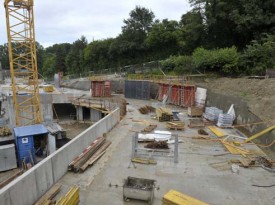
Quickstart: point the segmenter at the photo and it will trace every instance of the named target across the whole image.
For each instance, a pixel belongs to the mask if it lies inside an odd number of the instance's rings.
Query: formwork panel
[[[169,97],[169,103],[173,104],[174,105],[180,105],[181,93],[181,86],[175,85],[173,85],[171,89],[171,93]]]
[[[91,81],[91,93],[92,97],[111,97],[111,82],[109,81]]]
[[[164,95],[167,95],[168,93],[169,88],[169,84],[165,84],[161,83],[160,82],[159,87],[158,100],[162,101],[164,97]]]
[[[149,100],[150,98],[150,82],[148,81],[142,81],[126,80],[125,83],[125,97],[128,98],[136,99]]]
[[[195,105],[195,93],[196,87],[193,85],[184,85],[181,92],[181,106],[186,107],[190,107]]]

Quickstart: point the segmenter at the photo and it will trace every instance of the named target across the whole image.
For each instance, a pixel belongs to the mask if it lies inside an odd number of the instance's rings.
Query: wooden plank
[[[7,185],[8,184],[19,176],[23,173],[23,170],[18,170],[18,172],[17,172],[5,180],[0,183],[0,189]]]
[[[104,143],[101,148],[97,150],[90,158],[90,159],[85,162],[80,168],[80,169],[83,173],[88,167],[89,166],[91,165],[101,157],[106,151],[106,150],[111,143],[112,142],[107,141],[109,142]]]
[[[208,204],[197,199],[187,195],[174,190],[170,190],[169,192],[165,194],[162,200],[163,204],[180,205],[208,205]]]
[[[240,154],[244,156],[248,154],[251,154],[248,150],[238,147],[232,144],[234,143],[232,142],[221,141],[223,144],[228,150],[231,154]]]
[[[50,190],[46,192],[34,205],[41,205],[48,204],[48,202],[52,200],[60,191],[61,187],[61,184],[55,184],[54,186],[49,189]]]
[[[152,159],[140,158],[132,158],[131,161],[135,163],[148,164],[157,164],[157,162],[156,161]]]
[[[221,137],[225,136],[225,133],[219,128],[215,126],[208,126],[208,130],[209,128],[216,136]]]

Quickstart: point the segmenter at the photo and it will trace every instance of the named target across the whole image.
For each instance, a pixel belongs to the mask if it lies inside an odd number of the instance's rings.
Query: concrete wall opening
[[[83,120],[88,121],[92,120],[91,119],[91,115],[90,108],[82,107],[83,111]]]
[[[64,120],[76,120],[76,109],[74,105],[70,103],[55,103],[52,105],[53,113],[53,119]]]

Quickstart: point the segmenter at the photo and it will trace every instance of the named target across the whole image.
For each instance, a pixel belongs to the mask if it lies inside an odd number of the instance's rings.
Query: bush
[[[275,35],[265,35],[261,40],[257,41],[256,40],[252,41],[250,45],[249,44],[241,57],[241,64],[245,69],[246,74],[254,74],[261,75],[265,73],[265,69],[271,68],[275,68]]]
[[[192,56],[171,56],[171,57],[161,62],[162,69],[167,72],[167,71],[169,72],[173,71],[178,75],[185,74],[189,74],[193,72],[194,67],[193,63]]]
[[[199,48],[194,51],[192,55],[194,64],[194,66],[198,69],[202,71],[212,71],[228,75],[228,74],[233,75],[234,75],[239,73],[238,65],[239,61],[239,55],[235,46],[230,48],[225,48],[213,50],[207,50],[203,48]]]

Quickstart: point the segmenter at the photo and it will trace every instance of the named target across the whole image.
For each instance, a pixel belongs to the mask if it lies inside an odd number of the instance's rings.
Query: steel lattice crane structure
[[[8,42],[10,69],[12,84],[13,99],[15,110],[15,120],[16,126],[22,126],[34,124],[40,124],[42,121],[39,90],[37,65],[36,46],[34,24],[33,0],[5,0],[4,5],[6,13],[6,19]]]

